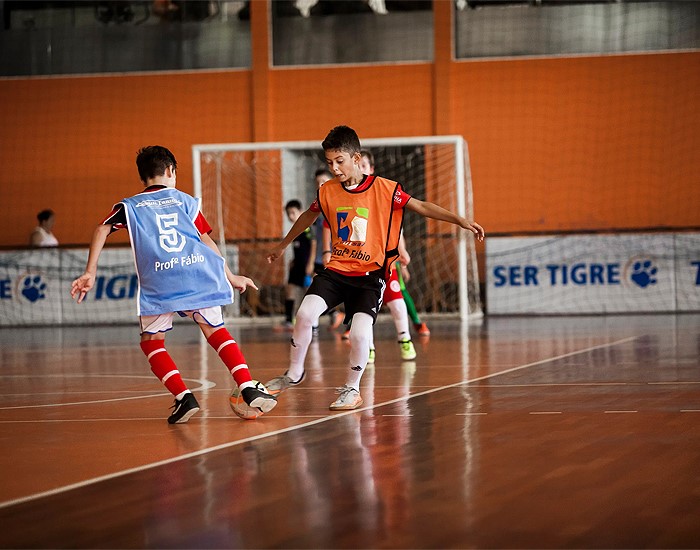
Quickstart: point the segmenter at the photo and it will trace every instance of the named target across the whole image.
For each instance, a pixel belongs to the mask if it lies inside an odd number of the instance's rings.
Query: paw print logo
[[[28,301],[32,303],[45,298],[45,294],[44,291],[47,285],[42,280],[40,275],[27,275],[24,279],[21,285],[21,293]]]
[[[647,286],[656,284],[657,278],[656,280],[657,269],[650,260],[645,260],[643,261],[635,261],[632,269],[631,280],[637,285],[642,288],[646,288]]]

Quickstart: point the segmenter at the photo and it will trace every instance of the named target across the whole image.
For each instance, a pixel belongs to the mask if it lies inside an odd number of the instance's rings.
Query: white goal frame
[[[457,214],[473,221],[472,201],[467,201],[467,196],[472,197],[471,172],[467,141],[460,135],[439,136],[396,137],[392,138],[370,138],[361,140],[362,146],[367,148],[378,147],[437,145],[450,145],[454,146],[456,179]],[[279,142],[253,142],[198,144],[192,145],[193,184],[194,196],[202,198],[201,155],[207,153],[241,151],[246,152],[278,150],[321,150],[319,141],[281,141]],[[459,318],[464,321],[469,321],[468,278],[468,267],[467,238],[473,238],[468,231],[459,231],[458,237]],[[220,228],[219,243],[222,253],[226,255],[226,246],[222,224],[218,224]],[[478,273],[475,254],[471,257],[472,273]],[[221,171],[217,170],[217,193],[221,193]],[[484,314],[480,310],[474,317],[480,317]],[[220,199],[216,204],[221,207]],[[221,212],[218,212],[219,218],[222,218]]]

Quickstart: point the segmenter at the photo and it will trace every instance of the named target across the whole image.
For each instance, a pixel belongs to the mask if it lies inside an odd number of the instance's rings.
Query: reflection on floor
[[[1,329],[0,434],[4,451],[0,457],[1,547],[275,547],[279,548],[546,547],[696,547],[700,537],[700,496],[697,473],[700,469],[700,315],[488,318],[465,326],[454,320],[430,320],[430,339],[414,338],[419,357],[402,363],[391,324],[379,323],[376,330],[377,361],[364,372],[361,391],[366,404],[358,411],[334,414],[327,409],[345,378],[348,343],[323,328],[309,350],[306,382],[282,394],[275,411],[248,423],[233,416],[226,401],[232,385],[225,368],[194,327],[179,324],[168,336],[168,348],[203,409],[186,425],[169,426],[165,421],[172,399],[148,370],[135,327]],[[264,381],[286,370],[289,335],[260,326],[230,329],[242,347],[255,378]]]

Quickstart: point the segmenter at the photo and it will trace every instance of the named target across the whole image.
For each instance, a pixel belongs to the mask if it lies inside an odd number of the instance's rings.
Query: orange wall
[[[452,62],[449,67],[450,96],[436,109],[433,65],[424,64],[302,69],[272,69],[255,86],[268,85],[263,109],[270,140],[321,140],[332,126],[343,123],[356,127],[361,138],[434,134],[437,117],[448,123],[448,133],[463,134],[470,144],[476,219],[492,232],[668,226],[700,226],[700,108],[696,97],[700,86],[700,52],[686,53],[498,61]],[[1,245],[25,245],[39,209],[50,207],[57,211],[56,233],[61,243],[88,243],[93,229],[114,202],[141,189],[133,162],[138,147],[156,142],[170,147],[179,159],[179,187],[191,192],[191,144],[200,143],[252,141],[260,99],[256,98],[250,70],[151,75],[0,80],[1,125],[0,154]]]
[[[432,77],[431,66],[427,64],[412,64],[407,65],[285,70],[272,71],[273,102],[270,109],[274,125],[275,140],[316,140],[320,143],[332,127],[338,124],[347,124],[356,130],[361,138],[433,135]]]
[[[163,144],[172,149],[179,163],[180,188],[191,193],[191,146],[198,142],[251,141],[250,98],[250,72],[232,72],[121,76],[0,80],[0,104],[2,108],[2,134],[0,138],[0,201],[4,204],[0,245],[25,245],[32,228],[36,225],[36,213],[43,208],[52,208],[57,212],[55,232],[61,244],[89,242],[93,229],[109,211],[113,203],[140,190],[141,186],[135,166],[136,150],[144,145]],[[110,241],[124,241],[128,236],[116,234]]]
[[[558,231],[624,228],[700,226],[700,101],[700,53],[688,53],[569,58],[455,64],[453,78],[454,90],[463,90],[454,102],[453,120],[456,133],[464,134],[469,142],[478,218],[493,231]]]

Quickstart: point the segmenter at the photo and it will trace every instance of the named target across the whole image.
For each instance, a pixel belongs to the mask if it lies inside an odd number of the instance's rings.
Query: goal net
[[[274,143],[205,144],[193,146],[194,191],[202,200],[202,209],[213,229],[212,235],[229,262],[234,262],[238,272],[252,278],[260,288],[259,292],[245,292],[237,309],[227,309],[227,316],[270,316],[284,312],[284,289],[291,250],[285,260],[267,264],[266,257],[268,252],[286,233],[291,226],[284,212],[284,206],[290,199],[299,199],[305,209],[317,195],[313,173],[326,165],[319,142],[281,142]],[[409,267],[411,277],[406,286],[420,314],[458,316],[465,319],[482,313],[474,239],[472,234],[448,223],[430,219],[408,212],[404,219],[404,235],[411,260]],[[409,194],[419,199],[430,201],[473,220],[473,201],[467,144],[461,136],[425,137],[363,140],[362,146],[374,155],[376,174],[400,182]]]

